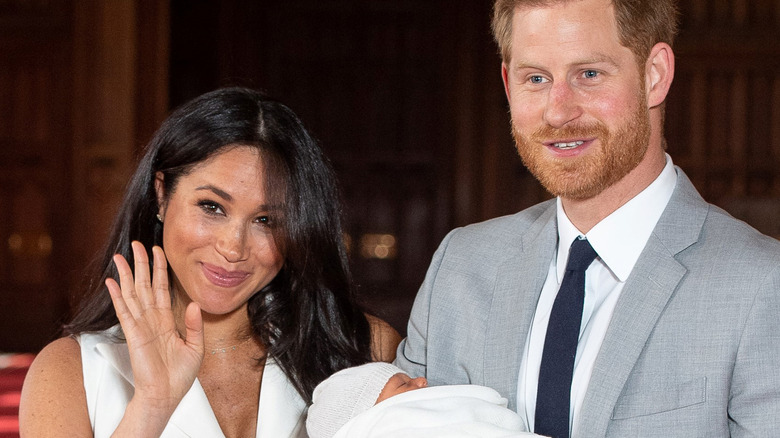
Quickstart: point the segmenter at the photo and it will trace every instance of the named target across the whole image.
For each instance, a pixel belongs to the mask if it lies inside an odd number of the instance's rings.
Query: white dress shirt
[[[599,256],[586,271],[583,313],[572,382],[570,412],[570,433],[577,429],[578,415],[585,397],[593,367],[623,287],[674,191],[677,177],[670,157],[666,154],[666,164],[660,175],[643,191],[593,227],[585,236]],[[564,274],[570,247],[575,238],[582,235],[567,217],[558,198],[557,205],[558,243],[557,254],[551,262],[547,277],[543,286],[525,348],[518,381],[518,411],[529,430],[533,430],[539,371],[550,313]]]

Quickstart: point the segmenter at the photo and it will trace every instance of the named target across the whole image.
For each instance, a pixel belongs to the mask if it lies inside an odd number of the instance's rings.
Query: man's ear
[[[165,211],[166,205],[165,201],[164,176],[162,172],[159,171],[155,173],[155,182],[154,180],[158,209],[158,213],[161,217],[165,218]]]
[[[652,48],[646,64],[645,73],[645,82],[647,94],[647,100],[648,108],[652,108],[661,105],[664,101],[667,95],[674,77],[674,69],[675,65],[674,54],[671,47],[667,43],[659,42]]]
[[[508,80],[509,80],[508,75],[508,68],[505,62],[502,62],[501,67],[501,71],[502,79],[504,86],[506,96],[508,101],[511,102],[510,89],[509,91]]]

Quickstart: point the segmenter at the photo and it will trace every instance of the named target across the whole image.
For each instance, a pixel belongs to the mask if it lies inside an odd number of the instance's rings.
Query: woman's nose
[[[220,232],[216,242],[216,249],[218,253],[224,257],[226,261],[233,263],[241,261],[245,259],[247,250],[246,239],[246,231],[243,226],[236,224],[231,224],[226,226]]]

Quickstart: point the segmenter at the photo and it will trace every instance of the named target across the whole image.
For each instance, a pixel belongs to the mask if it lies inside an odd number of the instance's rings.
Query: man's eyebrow
[[[596,53],[591,56],[582,58],[568,64],[569,67],[600,63],[606,63],[612,66],[618,66],[613,57],[605,54]],[[526,68],[542,70],[548,70],[544,67],[542,67],[535,63],[521,59],[517,59],[513,68],[515,70],[524,69]]]
[[[606,63],[612,66],[618,66],[617,62],[615,62],[614,58],[605,54],[598,54],[598,53],[590,57],[585,58],[571,64],[574,66],[578,66],[587,64]]]
[[[512,68],[514,70],[518,70],[526,68],[538,69],[542,69],[542,68],[528,61],[525,61],[521,59],[518,59],[512,63],[514,64]]]

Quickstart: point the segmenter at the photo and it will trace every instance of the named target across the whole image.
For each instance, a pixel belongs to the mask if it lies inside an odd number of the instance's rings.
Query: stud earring
[[[156,215],[157,220],[161,223],[163,223],[163,219],[161,215],[158,212]]]

